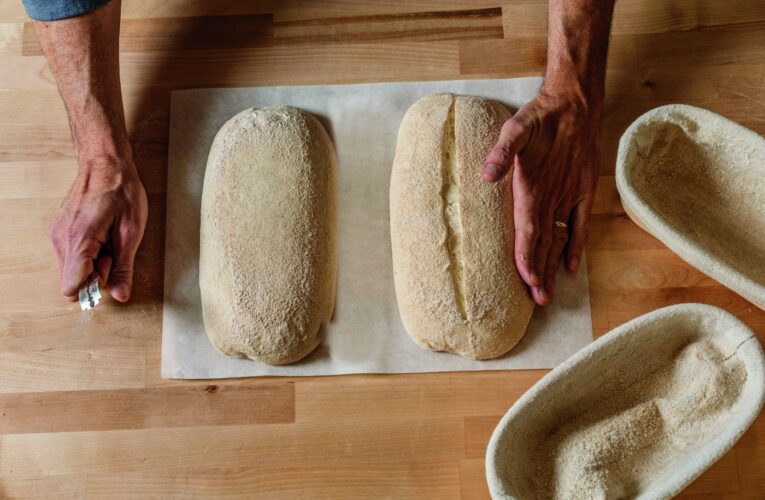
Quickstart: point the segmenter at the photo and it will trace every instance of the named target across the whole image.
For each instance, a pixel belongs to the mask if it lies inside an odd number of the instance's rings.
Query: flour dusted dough
[[[633,219],[693,266],[765,309],[765,140],[754,132],[707,110],[685,105],[667,105],[650,111],[637,119],[625,132],[620,142],[616,173],[617,186],[625,209]]]
[[[533,309],[533,303],[515,268],[512,255],[513,241],[512,201],[509,183],[488,184],[481,179],[483,160],[497,139],[502,125],[511,115],[504,105],[494,101],[476,97],[437,94],[423,97],[408,110],[401,123],[391,179],[390,208],[394,279],[399,308],[405,328],[416,343],[428,349],[457,353],[467,358],[485,359],[498,357],[514,347],[523,336]]]
[[[206,169],[202,199],[200,237],[200,287],[205,328],[212,343],[226,354],[259,360],[272,364],[286,364],[303,358],[320,343],[320,326],[330,321],[334,305],[336,264],[335,239],[335,155],[330,139],[320,123],[311,114],[292,107],[248,109],[233,117],[220,129],[212,145]]]
[[[637,498],[654,500],[671,498],[727,452],[755,420],[765,400],[765,357],[755,333],[724,310],[701,304],[679,304],[648,313],[602,336],[541,379],[509,409],[494,431],[486,453],[487,478],[492,498],[575,500]]]

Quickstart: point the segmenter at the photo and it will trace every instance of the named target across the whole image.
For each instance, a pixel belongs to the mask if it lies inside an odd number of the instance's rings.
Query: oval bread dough
[[[303,358],[320,343],[320,327],[331,320],[334,303],[336,270],[335,215],[335,153],[330,139],[318,120],[307,112],[291,107],[248,109],[231,118],[216,135],[208,160],[202,197],[200,237],[200,287],[205,328],[212,343],[225,354],[277,364],[289,363]]]
[[[515,268],[512,250],[514,242],[511,190],[508,182],[490,184],[480,179],[483,160],[498,138],[501,126],[512,115],[502,103],[482,98],[440,94],[423,97],[408,110],[400,127],[390,186],[391,231],[395,288],[400,312],[406,330],[416,343],[431,350],[453,352],[472,359],[497,358],[516,345],[524,334],[533,310],[533,303]]]

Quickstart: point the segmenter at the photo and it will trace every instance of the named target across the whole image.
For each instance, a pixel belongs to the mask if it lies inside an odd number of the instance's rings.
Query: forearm
[[[119,76],[119,42],[120,0],[116,0],[90,13],[77,17],[55,21],[36,21],[35,27],[43,49],[56,80],[68,113],[76,154],[82,167],[101,158],[108,159],[129,157],[130,151],[125,122]]]
[[[134,259],[146,225],[148,204],[146,194],[133,161],[126,130],[119,76],[119,39],[120,1],[116,0],[86,14],[61,19],[61,2],[48,4],[31,0],[26,3],[34,6],[33,11],[43,10],[56,21],[35,21],[35,28],[67,109],[75,149],[80,167],[73,184],[58,211],[49,232],[60,265],[62,294],[73,300],[77,299],[78,289],[95,273],[116,300],[124,302],[131,296]],[[65,4],[71,9],[87,9],[103,0]]]
[[[583,106],[589,111],[599,112],[603,101],[605,90],[605,72],[610,28],[614,6],[614,0],[550,0],[549,7],[547,65],[543,90],[547,94],[568,98]]]

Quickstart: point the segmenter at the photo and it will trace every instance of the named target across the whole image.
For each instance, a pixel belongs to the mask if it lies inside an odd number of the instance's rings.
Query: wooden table
[[[162,380],[160,366],[166,158],[170,91],[179,88],[524,76],[541,74],[545,60],[546,0],[443,0],[416,4],[402,0],[249,2],[239,1],[125,0],[123,8],[122,81],[136,161],[150,196],[150,219],[138,259],[134,299],[127,306],[108,301],[89,315],[59,296],[57,265],[45,231],[76,172],[65,111],[30,24],[17,0],[0,0],[0,229],[0,497],[38,496],[91,497],[134,495],[141,497],[239,494],[266,497],[362,497],[486,498],[483,455],[490,432],[507,408],[546,372],[537,371],[214,381],[208,382]],[[710,109],[765,134],[765,3],[759,0],[619,0],[609,59],[601,176],[587,250],[594,330],[597,336],[638,315],[667,304],[694,301],[723,306],[765,337],[765,313],[689,266],[624,216],[614,185],[615,150],[620,133],[641,113],[658,105],[681,101]],[[765,498],[765,416],[761,416],[735,447],[680,496],[693,499]]]

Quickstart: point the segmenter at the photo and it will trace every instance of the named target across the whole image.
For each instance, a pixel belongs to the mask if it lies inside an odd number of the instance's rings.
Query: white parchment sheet
[[[293,376],[391,372],[398,373],[512,369],[554,367],[592,340],[587,272],[584,264],[575,279],[560,271],[553,304],[544,308],[537,307],[525,337],[517,347],[498,360],[472,361],[453,354],[431,352],[417,346],[405,332],[398,313],[392,273],[388,202],[390,173],[400,121],[407,108],[423,95],[440,92],[479,95],[497,99],[515,109],[535,96],[541,82],[540,77],[503,80],[485,80],[188,90],[173,92],[170,123],[162,353],[161,371],[164,378],[218,378],[275,375]],[[314,113],[328,130],[337,151],[338,280],[335,316],[320,347],[305,359],[289,366],[270,366],[260,362],[231,358],[217,351],[207,339],[203,326],[198,279],[200,201],[207,156],[214,136],[225,121],[245,108],[292,105]]]

